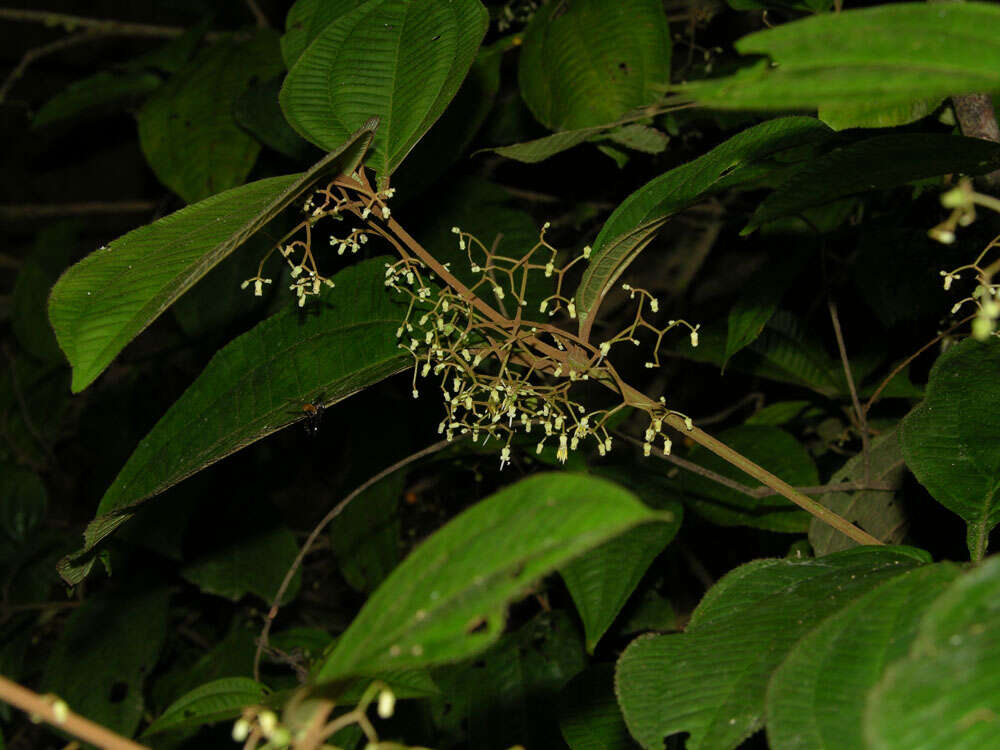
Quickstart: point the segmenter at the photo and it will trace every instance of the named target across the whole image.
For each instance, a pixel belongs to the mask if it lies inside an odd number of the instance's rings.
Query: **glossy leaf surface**
[[[464,658],[484,650],[500,636],[507,604],[520,596],[529,584],[573,558],[638,525],[662,519],[630,493],[605,480],[573,474],[543,474],[528,478],[503,490],[459,515],[417,548],[372,595],[321,667],[316,679],[323,681],[381,670],[432,665]]]
[[[418,141],[443,112],[456,93],[472,64],[487,26],[487,13],[478,0],[415,0],[373,0],[337,18],[320,32],[289,71],[279,99],[288,122],[304,137],[324,149],[334,148],[373,116],[382,120],[367,164],[375,170],[382,186]]]
[[[394,302],[384,288],[383,260],[374,258],[335,275],[336,287],[321,295],[319,309],[304,316],[291,307],[266,320],[219,351],[199,377],[142,440],[100,502],[96,518],[86,527],[84,552],[128,519],[137,504],[237,450],[303,418],[302,405],[318,398],[328,405],[405,368],[413,361],[399,349],[395,333],[405,311]],[[81,572],[69,560],[61,573],[70,583],[83,577],[91,562]]]
[[[686,746],[692,750],[734,748],[763,725],[767,681],[799,639],[817,625],[875,587],[926,562],[926,555],[907,548],[859,548],[818,560],[760,560],[743,565],[724,577],[709,591],[695,611],[685,633],[642,637],[634,641],[619,658],[616,675],[618,699],[631,733],[645,749],[662,748],[664,738],[679,732],[691,733]]]
[[[967,544],[975,560],[985,553],[989,533],[1000,520],[1000,378],[1000,342],[995,339],[983,344],[970,339],[948,349],[936,362],[931,372],[925,400],[902,421],[901,432],[903,454],[907,465],[937,501],[963,518],[967,525]]]
[[[371,138],[371,130],[362,129],[306,173],[265,179],[221,193],[131,232],[91,254],[65,272],[53,288],[49,303],[49,315],[60,346],[73,366],[72,390],[77,393],[92,383],[124,347],[204,275],[322,177],[353,171]]]

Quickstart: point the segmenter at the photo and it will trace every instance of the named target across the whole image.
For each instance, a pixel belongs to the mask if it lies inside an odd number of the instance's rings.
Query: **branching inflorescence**
[[[414,358],[412,396],[418,397],[426,380],[442,395],[446,414],[437,429],[450,440],[462,435],[483,443],[499,440],[501,468],[511,460],[511,442],[518,433],[538,435],[536,449],[540,454],[548,444],[555,447],[558,460],[566,462],[569,452],[590,446],[603,456],[613,447],[608,422],[626,406],[645,411],[649,420],[644,439],[644,455],[650,455],[654,442],[669,454],[672,443],[663,426],[668,415],[678,415],[688,429],[694,429],[690,419],[668,408],[664,399],[636,401],[608,358],[614,347],[627,343],[641,346],[640,334],[653,339],[646,368],[660,366],[658,351],[667,332],[680,326],[688,330],[692,347],[698,345],[698,327],[683,320],[671,320],[660,328],[646,317],[659,311],[657,298],[645,290],[625,284],[621,286],[637,304],[633,320],[617,333],[596,346],[550,320],[571,324],[578,316],[573,297],[563,289],[568,272],[591,256],[589,246],[566,263],[559,263],[560,253],[545,237],[551,225],[544,224],[537,243],[521,256],[506,256],[457,226],[452,228],[474,281],[467,287],[393,222],[386,202],[394,191],[375,192],[362,174],[339,178],[317,191],[305,202],[306,219],[280,241],[278,249],[290,267],[299,304],[334,283],[320,273],[313,250],[314,224],[325,216],[340,220],[349,214],[365,223],[342,238],[330,239],[338,253],[357,252],[373,234],[388,240],[401,259],[385,265],[385,286],[409,304],[396,334],[401,346]],[[580,392],[585,381],[598,381],[618,392],[619,402],[606,408],[588,409]],[[244,282],[244,289],[252,283],[258,295],[270,280],[262,277],[263,260],[256,276]],[[536,311],[547,320],[538,323],[527,316]]]

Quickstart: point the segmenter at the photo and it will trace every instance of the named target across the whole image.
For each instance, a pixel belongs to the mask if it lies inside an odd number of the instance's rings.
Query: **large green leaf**
[[[564,686],[559,703],[560,727],[563,737],[572,750],[629,750],[637,747],[629,734],[614,694],[614,666],[610,664],[598,664],[573,678]]]
[[[33,127],[40,127],[55,122],[73,117],[87,110],[112,104],[116,104],[141,97],[157,89],[162,83],[162,79],[154,73],[146,71],[118,72],[103,71],[74,83],[45,103],[36,113],[32,121]]]
[[[646,125],[632,124],[621,126],[616,122],[592,127],[557,132],[545,137],[519,143],[487,149],[483,149],[520,162],[529,163],[536,163],[588,141],[597,141],[608,140],[630,148],[648,153],[659,153],[665,149],[669,138],[662,132]]]
[[[166,635],[169,594],[165,588],[150,588],[116,596],[92,595],[71,615],[61,635],[51,650],[42,680],[42,691],[54,693],[66,701],[72,710],[120,734],[131,736],[139,725],[144,709],[143,684],[153,670]]]
[[[897,544],[902,541],[907,529],[907,518],[894,490],[861,490],[848,492],[830,492],[819,498],[820,503],[887,544]],[[869,460],[870,482],[898,488],[903,481],[904,465],[898,430],[894,428],[871,442]],[[855,546],[856,542],[819,519],[812,518],[809,529],[809,540],[816,555],[821,556]],[[829,484],[834,485],[840,482],[865,482],[865,459],[863,454],[848,460],[843,467],[830,477]]]
[[[645,749],[662,748],[664,738],[677,732],[690,732],[687,746],[690,750],[734,748],[762,726],[767,680],[800,638],[825,619],[875,587],[927,561],[927,556],[909,548],[879,548],[852,549],[818,560],[767,559],[748,563],[728,574],[711,589],[694,612],[685,633],[642,637],[632,642],[618,661],[616,680],[618,698],[631,733]]]
[[[926,750],[993,750],[1000,746],[1000,604],[1000,558],[995,557],[960,578],[933,603],[920,623],[918,634],[908,657],[890,667],[881,681],[869,695],[865,725],[865,736],[872,750],[903,750],[907,748]]]
[[[143,737],[167,731],[194,727],[234,718],[240,715],[242,708],[260,703],[266,694],[266,687],[246,677],[229,677],[216,680],[200,686],[179,698],[168,707],[143,733]]]
[[[331,549],[338,562],[341,573],[350,586],[362,592],[372,591],[389,575],[400,559],[400,544],[401,524],[399,508],[405,481],[405,473],[397,472],[382,480],[357,497],[330,524],[329,533]]]
[[[984,174],[1000,167],[1000,145],[985,140],[944,134],[911,133],[879,136],[845,146],[807,163],[790,176],[780,188],[766,198],[755,211],[743,233],[747,233],[770,221],[799,213],[808,208],[829,203],[842,197],[870,190],[894,187],[910,181],[951,173]]]
[[[699,158],[675,168],[654,179],[630,195],[611,215],[594,242],[590,264],[584,273],[576,294],[576,304],[581,313],[581,327],[586,325],[600,299],[651,240],[671,215],[722,189],[756,179],[783,166],[780,162],[781,152],[800,146],[825,140],[831,131],[815,118],[791,117],[772,120],[752,127],[734,136]]]
[[[655,101],[670,77],[671,40],[668,24],[661,4],[655,0],[621,0],[611,3],[600,0],[576,0],[571,3],[550,3],[539,8],[526,30],[519,65],[519,85],[523,99],[536,118],[550,130],[577,130],[615,121],[627,111]]]
[[[384,288],[383,260],[379,257],[349,268],[333,277],[336,287],[321,295],[322,309],[303,318],[298,308],[290,308],[266,320],[219,351],[198,378],[141,441],[101,501],[95,519],[86,527],[84,553],[128,519],[138,504],[218,460],[302,418],[301,405],[318,398],[328,405],[408,366],[413,360],[399,349],[395,333],[404,313]],[[84,578],[93,560],[85,554],[80,562],[67,560],[60,573],[70,583]]]
[[[678,478],[678,484],[685,493],[685,500],[695,512],[720,525],[743,525],[783,532],[803,532],[808,526],[810,517],[783,497],[774,495],[756,498],[724,486],[706,477],[684,471]],[[806,448],[788,433],[776,427],[744,425],[720,432],[719,438],[733,449],[772,471],[791,484],[799,486],[813,486],[819,483],[817,470]],[[699,446],[692,451],[689,458],[700,466],[744,484],[748,478],[741,471],[713,453]]]
[[[197,586],[204,592],[237,601],[250,592],[269,604],[273,601],[287,572],[292,566],[299,550],[293,534],[270,505],[260,501],[241,499],[237,502],[229,502],[226,514],[230,520],[223,528],[215,527],[207,538],[206,549],[187,555],[189,561],[179,571],[180,575]],[[301,577],[298,571],[282,599],[283,604],[289,602],[297,595]]]
[[[683,514],[683,505],[675,499],[656,504],[648,503],[672,516],[669,521],[637,527],[575,559],[565,566],[560,571],[584,624],[587,650],[592,654],[601,637],[606,632],[653,561],[673,539],[680,527]]]
[[[382,186],[421,137],[439,117],[458,90],[471,65],[487,27],[487,13],[478,0],[371,0],[327,25],[300,56],[287,77],[279,98],[287,120],[303,136],[326,150],[340,143],[372,116],[382,119],[368,164],[376,170]]]
[[[663,519],[640,503],[632,494],[611,483],[590,476],[569,474],[543,474],[521,481],[466,510],[417,548],[389,577],[371,597],[320,668],[317,679],[322,681],[381,670],[423,666],[453,661],[478,653],[496,641],[503,627],[506,606],[532,582],[575,557],[640,524]]]
[[[249,40],[226,39],[217,41],[203,50],[150,98],[138,114],[139,140],[147,160],[160,181],[187,201],[192,203],[242,183],[256,160],[260,147],[256,140],[239,128],[233,116],[233,104],[253,79],[267,80],[282,70],[277,34],[270,30],[260,30]]]
[[[233,107],[233,116],[238,124],[265,145],[297,161],[311,161],[310,156],[317,152],[314,146],[303,139],[288,124],[280,108],[278,97],[284,76],[276,76],[268,80],[250,84],[236,100]]]
[[[729,312],[725,357],[725,361],[746,346],[756,340],[777,309],[784,295],[804,265],[807,257],[803,252],[789,259],[769,263],[751,278]]]
[[[941,97],[964,93],[1000,91],[1000,41],[994,31],[1000,26],[1000,8],[990,2],[960,3],[901,3],[811,17],[752,34],[736,42],[737,51],[747,55],[768,55],[777,66],[764,61],[729,77],[689,83],[678,88],[704,105],[719,108],[770,109],[809,109],[831,104],[853,104],[859,101],[876,101],[883,105],[907,104],[915,99]]]
[[[503,636],[497,644],[474,660],[438,668],[434,673],[435,680],[441,687],[441,698],[433,702],[439,735],[435,737],[437,746],[454,747],[456,743],[447,741],[449,734],[454,733],[468,742],[468,747],[480,750],[506,750],[516,745],[531,748],[556,748],[561,746],[555,708],[563,684],[584,668],[586,662],[579,631],[572,619],[565,611],[542,612],[515,631]]]
[[[916,635],[918,623],[928,607],[960,573],[958,567],[950,562],[911,570],[871,590],[802,638],[774,674],[768,686],[766,716],[769,745],[774,750],[853,750],[864,747],[863,722],[867,694],[879,679],[887,666],[907,654]]]
[[[860,102],[820,106],[817,117],[836,131],[852,128],[888,128],[911,123],[921,119],[933,112],[941,103],[941,97],[927,99],[920,99],[900,104],[883,105],[877,102]]]
[[[963,518],[968,526],[967,543],[973,559],[979,559],[985,554],[989,533],[1000,520],[1000,349],[1000,341],[992,339],[984,344],[970,339],[948,349],[936,362],[931,372],[924,401],[903,420],[901,437],[904,457],[908,466],[936,500]]]
[[[286,15],[286,30],[280,41],[282,54],[286,67],[290,69],[309,45],[327,25],[367,1],[365,0],[296,0]]]
[[[89,385],[110,363],[118,352],[204,275],[323,176],[352,172],[366,149],[376,123],[369,123],[306,173],[270,178],[226,191],[131,232],[91,254],[64,273],[54,287],[49,302],[49,315],[58,340],[73,368],[72,390],[77,393]]]

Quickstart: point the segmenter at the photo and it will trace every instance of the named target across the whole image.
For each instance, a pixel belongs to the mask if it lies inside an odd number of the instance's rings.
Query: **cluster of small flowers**
[[[338,198],[328,186],[314,192],[303,203],[302,210],[309,217],[301,226],[306,227],[306,239],[292,241],[279,246],[278,250],[289,266],[292,280],[289,289],[295,293],[301,308],[309,297],[319,295],[324,286],[331,288],[335,286],[334,282],[320,273],[312,250],[310,227],[324,217],[343,219],[342,213],[348,206],[360,211],[361,217],[364,221],[374,214],[387,221],[392,213],[385,202],[396,193],[392,188],[373,194],[363,203],[353,202],[343,195]],[[370,240],[364,229],[354,228],[344,239],[331,235],[329,242],[331,247],[336,247],[338,255],[343,255],[348,249],[354,255]],[[264,285],[271,284],[273,279],[263,277],[259,268],[257,275],[242,282],[241,288],[245,289],[252,283],[256,297],[262,295]],[[296,257],[300,251],[302,257]]]
[[[1000,336],[997,323],[1000,318],[1000,284],[992,283],[991,275],[974,264],[949,271],[941,271],[945,290],[949,290],[953,281],[962,279],[960,272],[968,269],[975,273],[977,284],[970,295],[956,302],[951,309],[951,314],[956,314],[967,302],[976,306],[976,314],[971,327],[973,337],[983,342],[992,336]]]
[[[608,419],[626,405],[588,412],[570,393],[577,382],[606,376],[609,365],[605,360],[613,342],[604,342],[580,370],[558,363],[545,374],[529,364],[538,358],[524,340],[549,335],[558,348],[564,348],[557,334],[528,324],[517,332],[501,334],[496,325],[484,319],[474,307],[449,290],[433,291],[428,283],[433,278],[418,261],[405,260],[386,265],[385,286],[410,297],[410,304],[404,321],[397,331],[397,338],[410,340],[399,345],[414,357],[413,397],[419,397],[418,378],[437,377],[447,411],[438,429],[449,440],[460,434],[485,444],[492,438],[504,442],[500,454],[501,469],[511,460],[511,441],[518,431],[529,435],[535,427],[542,433],[535,450],[540,454],[550,439],[555,444],[557,461],[566,462],[569,454],[591,439],[601,457],[612,449],[612,439],[606,427]],[[648,409],[650,420],[643,454],[649,456],[656,437],[663,437],[663,450],[669,454],[672,443],[663,431],[663,419],[672,412],[667,409],[661,404]],[[471,271],[481,274],[498,299],[504,299],[503,287],[485,276],[487,268],[498,271],[493,255],[482,266],[472,262]],[[568,314],[573,315],[572,300],[564,300]],[[697,345],[697,327],[691,327],[693,344]],[[551,273],[551,265],[530,267]],[[458,230],[461,244],[468,235]],[[684,418],[689,429],[694,429],[689,419]]]
[[[273,711],[255,706],[251,706],[244,709],[239,719],[234,723],[231,733],[232,739],[238,743],[248,743],[247,747],[255,747],[261,738],[267,740],[266,748],[286,748],[303,739],[308,733],[308,729],[304,727],[297,729],[294,733],[290,727],[283,725]],[[372,726],[365,715],[371,703],[376,700],[376,711],[378,716],[383,719],[391,718],[394,713],[396,697],[391,688],[383,682],[375,682],[369,686],[354,710],[340,716],[320,731],[321,739],[350,724],[357,724],[371,743],[377,743],[378,739]]]

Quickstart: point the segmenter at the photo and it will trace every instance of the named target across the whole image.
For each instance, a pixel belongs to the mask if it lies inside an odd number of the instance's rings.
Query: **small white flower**
[[[270,737],[277,727],[278,722],[276,714],[271,711],[263,711],[258,717],[258,721],[261,731],[266,737]]]
[[[380,718],[387,719],[391,717],[394,713],[395,699],[393,692],[390,689],[386,688],[379,692],[377,712]]]
[[[232,730],[232,737],[235,742],[244,742],[250,734],[251,728],[250,722],[249,722],[244,718],[239,718],[234,724]]]
[[[649,457],[651,452],[651,443],[645,442],[643,445],[643,453],[644,457]]]
[[[591,255],[592,251],[592,247],[588,245],[583,248],[583,258],[585,259],[589,259]]]

